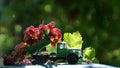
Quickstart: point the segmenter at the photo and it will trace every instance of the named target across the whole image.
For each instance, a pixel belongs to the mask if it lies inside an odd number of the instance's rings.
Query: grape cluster
[[[49,37],[51,41],[51,45],[54,46],[61,40],[62,36],[62,35],[61,31],[57,28],[55,28],[55,22],[51,21],[53,22],[50,22],[50,23],[46,25],[42,24],[39,25],[39,27],[35,27],[31,25],[30,27],[26,28],[26,30],[24,32],[24,39],[23,37],[24,42],[20,42],[22,43],[16,45],[15,50],[11,52],[11,54],[7,56],[5,55],[3,56],[4,62],[3,60],[4,64],[5,65],[27,65],[32,64],[32,61],[29,60],[25,58],[26,52],[26,48],[31,46],[36,43],[42,41],[40,40],[44,40],[44,37],[47,36]]]
[[[60,41],[62,37],[61,31],[57,28],[53,28],[55,27],[55,23],[53,22],[52,22],[48,24],[49,36],[49,37],[52,41],[51,45],[54,46],[56,45],[56,43],[60,42]]]
[[[7,56],[6,55],[2,56],[4,60],[3,63],[4,61],[4,65],[15,65],[15,62],[23,62],[23,61],[25,58],[26,53],[25,46],[26,48],[26,43],[22,42],[21,43],[16,45],[15,50],[11,52],[11,54]]]
[[[35,43],[40,42],[43,38],[44,40],[45,35],[49,36],[49,38],[50,38],[52,42],[51,45],[53,46],[57,45],[55,44],[57,43],[61,40],[62,36],[61,31],[57,28],[55,28],[55,22],[51,21],[53,22],[50,22],[50,23],[46,25],[40,24],[38,28],[36,28],[33,26],[28,27],[25,31],[24,34],[24,40],[27,44],[29,46],[34,44]]]
[[[24,33],[24,40],[27,44],[28,46],[32,45],[37,42],[39,42],[44,35],[45,34],[41,31],[38,30],[40,29],[33,27],[35,26],[31,26],[27,28]]]

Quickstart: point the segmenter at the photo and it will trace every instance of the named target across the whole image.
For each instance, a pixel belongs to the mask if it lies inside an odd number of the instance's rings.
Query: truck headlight
[[[82,55],[81,51],[78,51],[79,55],[79,57],[82,57]]]
[[[76,52],[76,50],[73,50],[73,52]]]

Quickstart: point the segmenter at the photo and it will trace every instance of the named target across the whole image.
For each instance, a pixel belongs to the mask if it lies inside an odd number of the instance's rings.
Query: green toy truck
[[[76,64],[78,62],[79,58],[83,57],[82,56],[82,53],[80,49],[74,48],[74,49],[69,47],[67,43],[65,42],[60,42],[62,43],[58,43],[57,46],[57,53],[51,53],[50,55],[46,55],[42,56],[44,55],[34,56],[32,57],[36,59],[38,64],[43,64],[44,63],[49,59],[53,61],[55,61],[59,59],[63,59],[68,61],[69,64]]]
[[[75,49],[74,47],[74,49],[69,47],[67,43],[66,42],[62,42],[58,44],[57,47],[57,54],[53,53],[50,54],[50,58],[53,57],[53,58],[56,57],[56,61],[58,59],[65,59],[66,60],[67,58],[68,63],[71,64],[76,64],[78,62],[79,58],[83,57],[82,56],[81,51],[80,49]]]

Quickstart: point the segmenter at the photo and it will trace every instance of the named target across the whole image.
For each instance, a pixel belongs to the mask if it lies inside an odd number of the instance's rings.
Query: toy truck
[[[76,64],[78,62],[79,58],[81,58],[82,57],[81,50],[76,48],[72,49],[74,48],[70,48],[66,42],[60,42],[62,43],[58,43],[57,46],[57,53],[52,53],[49,55],[36,55],[38,56],[34,55],[33,58],[35,58],[37,61],[36,60],[37,64],[43,64],[44,63],[49,59],[53,61],[55,61],[59,59],[63,59],[68,61],[69,64]]]
[[[83,57],[82,56],[81,51],[80,49],[75,49],[74,47],[74,49],[69,47],[67,43],[65,42],[60,42],[62,43],[58,43],[57,48],[57,53],[52,53],[50,54],[50,58],[53,60],[64,59],[68,61],[69,64],[76,64],[78,62],[79,58]],[[54,58],[55,58],[56,59],[54,59]]]

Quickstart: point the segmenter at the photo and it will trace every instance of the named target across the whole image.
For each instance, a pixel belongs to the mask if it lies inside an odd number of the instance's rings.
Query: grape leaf
[[[91,61],[94,57],[95,59],[95,49],[92,47],[88,47],[84,50],[83,54],[83,58],[84,57],[87,59],[91,59]]]
[[[57,53],[57,46],[51,46],[51,44],[48,44],[46,47],[46,49],[48,53],[49,54],[55,52],[53,53]]]
[[[81,34],[77,31],[76,32],[70,33],[64,33],[64,41],[68,43],[68,45],[72,48],[77,48],[82,49],[82,44],[83,42]]]
[[[83,52],[83,61],[89,61],[90,60],[95,63],[99,63],[98,59],[94,56],[96,56],[95,52],[96,53],[94,48],[92,47],[88,47],[84,49]]]

